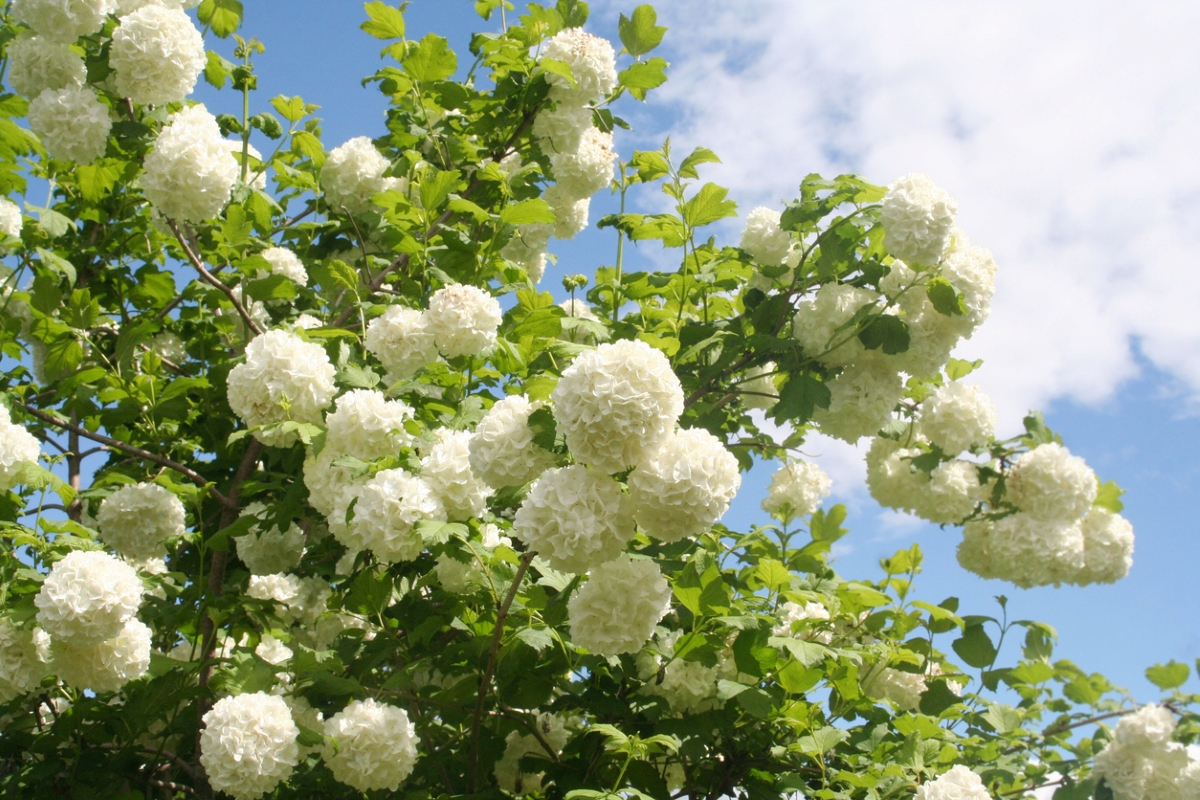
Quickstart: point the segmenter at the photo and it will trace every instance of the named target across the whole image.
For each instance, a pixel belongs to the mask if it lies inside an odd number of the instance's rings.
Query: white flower
[[[144,676],[149,669],[152,631],[136,618],[128,619],[117,636],[96,644],[76,644],[65,641],[55,641],[53,648],[55,672],[60,680],[77,689],[90,689],[97,693],[118,691],[128,682]]]
[[[1007,498],[1023,512],[1033,518],[1051,521],[1075,521],[1091,507],[1097,496],[1098,484],[1096,476],[1083,459],[1072,455],[1065,447],[1056,443],[1045,443],[1022,455],[1014,463],[1006,483]]]
[[[951,524],[960,522],[974,511],[976,503],[981,499],[981,487],[978,480],[977,466],[971,462],[956,460],[942,463],[934,469],[926,480],[924,473],[916,469],[911,477],[918,487],[913,493],[907,507],[922,518],[940,524]]]
[[[766,410],[772,408],[778,400],[778,390],[775,383],[775,374],[778,368],[774,362],[768,362],[760,366],[751,367],[746,370],[744,377],[735,387],[738,391],[742,392],[741,401],[744,407],[748,409],[761,409]]]
[[[773,628],[773,635],[779,637],[788,637],[803,638],[825,644],[832,643],[833,633],[829,630],[813,630],[822,622],[831,620],[831,614],[821,602],[810,601],[800,604],[789,600],[778,608],[779,621]]]
[[[309,492],[309,504],[324,516],[330,517],[340,509],[343,514],[360,485],[366,482],[366,478],[355,478],[354,470],[348,467],[334,466],[332,462],[343,454],[326,446],[318,456],[308,455],[303,466],[303,476],[305,485]],[[330,524],[333,529],[335,520],[331,519]]]
[[[323,759],[337,780],[360,791],[385,790],[394,792],[411,773],[418,757],[416,731],[404,710],[369,698],[362,701],[355,700],[325,722],[324,731],[327,738]]]
[[[903,447],[896,441],[882,437],[876,437],[872,441],[866,457],[868,489],[873,499],[881,505],[890,508],[911,510],[914,496],[922,489],[922,478],[911,465],[911,459],[922,455],[924,451],[917,447]]]
[[[592,127],[593,113],[591,107],[560,101],[554,109],[545,108],[538,113],[534,120],[532,127],[533,135],[539,139],[543,150],[548,153],[555,152],[573,152],[577,149],[584,132]]]
[[[296,740],[300,732],[283,697],[257,692],[222,698],[203,717],[204,727],[200,735],[200,761],[214,790],[226,792],[238,800],[252,800],[272,791],[290,776],[298,762],[299,754]]]
[[[956,556],[961,567],[966,570],[986,579],[995,579],[1000,578],[991,548],[993,523],[986,520],[978,520],[966,524],[963,529],[963,539],[957,547]]]
[[[551,153],[549,157],[556,182],[568,196],[579,198],[589,197],[608,187],[613,178],[616,155],[613,149],[613,135],[593,127],[585,131],[576,150],[559,153]]]
[[[586,33],[580,28],[565,28],[548,41],[540,57],[565,63],[570,69],[576,85],[572,86],[566,77],[550,72],[546,74],[551,86],[551,97],[562,103],[596,103],[610,93],[617,84],[615,54],[612,44],[605,39]]]
[[[966,525],[958,554],[960,565],[982,577],[1003,579],[1023,588],[1073,582],[1085,566],[1085,543],[1079,522],[1069,522],[1040,520],[1023,513],[1018,513],[994,522],[980,521]]]
[[[519,226],[512,239],[507,242],[501,250],[501,256],[522,266],[525,270],[530,281],[536,285],[544,275],[547,262],[547,250],[549,238],[554,231],[555,226],[547,223],[534,223]]]
[[[469,444],[469,456],[471,468],[485,484],[495,487],[519,486],[531,481],[556,463],[555,455],[534,443],[533,433],[528,424],[530,414],[544,407],[545,403],[539,401],[531,403],[524,395],[511,395],[496,402],[478,424]]]
[[[306,313],[302,313],[293,320],[290,324],[294,329],[311,330],[323,327],[324,323],[318,318]]]
[[[525,758],[535,757],[549,760],[551,756],[538,738],[531,734],[513,730],[506,737],[506,747],[502,757],[494,766],[494,774],[500,787],[506,791],[516,794],[528,794],[541,792],[544,773],[523,773],[520,769],[520,761]],[[539,728],[546,743],[555,753],[559,753],[566,744],[569,734],[562,719],[553,714],[543,713],[538,715],[534,724]]]
[[[270,247],[263,250],[260,254],[271,266],[270,273],[274,275],[282,275],[300,286],[306,286],[308,279],[308,274],[303,264],[291,249],[279,247]]]
[[[246,594],[252,598],[267,601],[271,601],[286,606],[298,600],[302,591],[299,577],[289,574],[276,573],[263,575],[252,575],[249,581]]]
[[[937,265],[949,244],[957,212],[957,205],[947,193],[935,185],[927,174],[913,173],[899,178],[889,186],[882,203],[881,220],[884,230],[884,246],[894,257],[910,263],[926,266]]]
[[[1118,800],[1156,800],[1160,798],[1192,797],[1197,773],[1196,762],[1183,745],[1171,741],[1176,727],[1175,717],[1169,710],[1154,704],[1149,704],[1122,718],[1116,727],[1113,737],[1095,759],[1095,769]]]
[[[298,566],[305,550],[305,533],[295,521],[288,523],[286,529],[273,525],[269,527],[265,525],[268,516],[266,506],[259,502],[250,503],[240,515],[254,517],[256,521],[247,534],[234,538],[238,557],[254,575],[268,575],[285,572]]]
[[[826,473],[816,464],[800,461],[790,461],[782,466],[773,474],[767,496],[761,503],[762,510],[786,523],[797,517],[807,516],[813,513],[820,504],[821,500],[830,494],[832,482]]]
[[[495,523],[488,523],[480,527],[480,532],[482,540],[483,546],[490,549],[501,546],[511,547],[512,542],[509,537],[500,535],[500,529]]]
[[[513,525],[513,533],[548,561],[555,570],[580,573],[617,557],[635,533],[632,503],[619,484],[603,473],[578,465],[546,471],[534,482],[516,514]]]
[[[46,89],[29,104],[28,116],[31,130],[37,135],[52,157],[87,165],[105,154],[111,124],[108,107],[102,103],[96,93],[88,87],[70,86],[60,89]]]
[[[186,513],[182,503],[173,493],[161,486],[151,483],[138,483],[122,487],[104,499],[96,516],[98,529],[104,542],[126,558],[138,560],[160,557],[165,554],[167,542],[184,534]]]
[[[5,409],[4,419],[0,419],[0,491],[6,491],[16,485],[20,478],[21,472],[26,464],[37,462],[40,456],[40,442],[22,426],[9,421],[7,409]]]
[[[8,60],[7,80],[15,91],[29,98],[35,98],[46,90],[82,86],[86,81],[87,70],[83,59],[66,44],[27,32],[20,35],[8,44],[6,52]]]
[[[11,11],[14,20],[26,24],[45,39],[56,42],[70,44],[80,37],[99,31],[112,7],[110,0],[12,0]]]
[[[588,581],[574,593],[568,602],[569,626],[573,642],[597,655],[608,656],[637,652],[650,638],[656,625],[670,608],[671,590],[655,561],[641,559],[635,560],[624,554],[618,558],[595,567],[589,574]]]
[[[810,356],[832,366],[845,365],[855,361],[863,354],[864,348],[854,328],[843,328],[863,306],[874,304],[879,296],[875,292],[848,284],[827,283],[817,291],[814,299],[800,302],[793,320],[793,336]]]
[[[305,423],[320,423],[322,411],[331,403],[335,389],[333,382],[335,371],[323,347],[318,344],[306,342],[294,334],[283,330],[272,330],[252,339],[246,348],[244,363],[235,366],[227,378],[228,399],[231,409],[251,428],[289,420]],[[271,432],[255,431],[254,436],[269,446],[288,447],[296,441],[297,435],[293,432]]]
[[[308,700],[299,695],[284,695],[283,698],[291,713],[294,722],[298,728],[304,728],[313,733],[322,734],[324,726],[324,716],[322,712],[312,707]],[[307,746],[299,748],[299,756],[302,760],[310,754],[322,750],[320,746]]]
[[[72,551],[53,565],[35,598],[38,624],[55,639],[82,645],[99,643],[117,636],[127,622],[136,612],[141,602],[143,591],[142,583],[133,567],[110,554],[94,551]]]
[[[1177,725],[1174,714],[1168,709],[1156,704],[1146,704],[1134,713],[1121,718],[1114,731],[1114,739],[1123,745],[1148,749],[1164,745],[1171,741]]]
[[[269,664],[276,666],[293,657],[293,651],[277,638],[269,634],[264,634],[255,649],[254,654]]]
[[[188,358],[185,344],[182,339],[172,332],[165,331],[156,335],[147,343],[150,349],[159,356],[177,365],[181,364]]]
[[[396,305],[388,307],[383,314],[369,322],[365,338],[366,347],[396,379],[406,379],[437,358],[437,346],[425,312]]]
[[[1145,796],[1146,788],[1153,774],[1153,765],[1143,749],[1123,745],[1115,741],[1110,741],[1101,752],[1095,756],[1094,765],[1095,773],[1102,778],[1117,800],[1141,800]]]
[[[697,661],[686,661],[682,659],[671,659],[663,669],[662,658],[646,649],[638,654],[636,661],[639,678],[645,682],[640,692],[647,694],[656,695],[666,699],[672,711],[678,714],[697,714],[720,707],[723,702],[717,698],[718,682],[722,676],[719,667],[708,667]],[[657,651],[667,658],[673,652],[684,631],[676,630],[664,635],[660,633],[655,636]]]
[[[656,454],[641,462],[628,478],[629,496],[634,505],[636,522],[647,534],[662,541],[671,542],[701,534],[719,520],[728,508],[741,483],[737,460],[714,435],[702,429],[677,431]]]
[[[484,355],[494,347],[502,313],[498,301],[488,293],[474,286],[461,284],[451,284],[435,291],[430,298],[427,322],[440,351],[447,357]]]
[[[600,321],[591,307],[584,301],[577,298],[570,298],[558,304],[558,306],[566,311],[567,316],[599,322]]]
[[[483,581],[483,575],[475,561],[463,562],[448,554],[442,554],[437,557],[434,569],[440,584],[445,591],[455,594],[466,594]]]
[[[868,675],[862,686],[864,693],[871,697],[890,700],[902,711],[912,711],[919,708],[921,694],[928,688],[923,674],[904,672],[888,667]]]
[[[302,578],[291,574],[271,574],[267,575],[252,575],[249,581],[246,593],[251,598],[270,601],[284,607],[277,610],[277,615],[286,622],[297,620],[307,625],[313,624],[320,615],[326,611],[328,599],[331,593],[329,586],[323,579],[314,576]]]
[[[384,174],[390,163],[375,147],[370,138],[361,135],[332,150],[321,169],[320,180],[330,211],[339,211],[343,209],[349,214],[359,214],[369,209],[372,197],[386,189]]]
[[[939,267],[942,274],[961,294],[967,309],[964,321],[967,329],[962,332],[967,335],[986,320],[990,312],[991,301],[995,291],[995,275],[998,269],[990,252],[983,247],[954,247]]]
[[[619,472],[636,465],[663,445],[671,434],[683,408],[682,387],[662,352],[639,340],[621,340],[583,353],[564,372],[552,395],[558,431],[564,434],[567,445],[579,460],[606,472]]]
[[[921,404],[920,431],[935,445],[952,457],[965,450],[986,446],[992,435],[996,421],[996,410],[994,404],[978,387],[952,381],[939,388]]]
[[[115,0],[115,8],[113,12],[120,18],[146,6],[160,6],[168,8],[189,9],[194,8],[200,5],[201,0]]]
[[[453,520],[463,520],[482,515],[487,509],[486,498],[492,493],[490,487],[473,474],[470,461],[470,443],[472,436],[469,431],[452,431],[444,429],[437,432],[441,438],[421,461],[421,476],[427,482],[441,502],[447,516]]]
[[[569,195],[564,188],[556,184],[547,188],[542,195],[557,219],[552,230],[556,239],[569,240],[587,228],[589,220],[590,197],[576,198]]]
[[[786,260],[792,245],[791,234],[780,227],[781,213],[772,209],[760,206],[752,210],[747,216],[745,225],[742,232],[739,247],[749,253],[760,264],[767,266],[781,265]]]
[[[424,549],[423,541],[413,527],[421,520],[446,520],[445,509],[427,481],[399,469],[390,469],[379,472],[360,490],[348,531],[337,538],[352,549],[369,549],[382,561],[389,563],[414,560]]]
[[[47,640],[47,636],[41,629],[23,630],[12,624],[8,617],[0,617],[0,704],[6,704],[15,698],[35,689],[48,671],[47,656],[44,644],[40,649],[38,639]]]
[[[163,105],[183,100],[191,93],[207,62],[203,38],[186,13],[182,9],[148,5],[122,18],[112,37],[110,64],[115,72],[115,86],[118,93],[139,104]]]
[[[904,385],[900,376],[880,359],[870,359],[846,368],[835,378],[827,384],[832,397],[828,409],[816,408],[813,417],[822,433],[853,444],[861,437],[874,434],[888,422],[896,405],[903,397]]]
[[[0,197],[0,233],[16,238],[20,237],[23,225],[23,216],[19,206],[6,198]],[[16,316],[20,315],[16,301],[10,300],[6,305],[8,312]],[[23,310],[29,311],[27,304]],[[9,290],[5,297],[12,291]]]
[[[1084,517],[1081,524],[1085,544],[1084,567],[1074,581],[1081,585],[1096,583],[1113,583],[1125,577],[1132,564],[1134,541],[1133,527],[1125,518],[1106,509],[1093,507]]]
[[[216,216],[225,207],[240,171],[239,164],[232,156],[213,116],[200,104],[183,109],[172,116],[171,121],[158,135],[153,151],[145,157],[141,185],[146,197],[164,217],[181,221],[197,222]]]
[[[918,787],[913,800],[991,800],[991,796],[980,777],[964,765],[956,765],[933,781],[927,782]]]
[[[411,437],[405,429],[405,422],[413,418],[413,409],[401,401],[389,400],[378,390],[354,389],[337,398],[335,411],[326,416],[327,433],[325,446],[334,452],[369,461],[388,455],[398,454],[400,448],[411,443]]]

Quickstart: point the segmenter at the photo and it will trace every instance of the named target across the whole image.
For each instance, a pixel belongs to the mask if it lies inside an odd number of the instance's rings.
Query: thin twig
[[[237,297],[232,288],[226,285],[210,273],[188,243],[180,231],[175,221],[168,219],[167,223],[175,235],[193,268],[197,270],[203,280],[224,293],[234,306],[242,318],[248,329],[257,335],[263,333],[263,329],[253,320],[242,303]]]

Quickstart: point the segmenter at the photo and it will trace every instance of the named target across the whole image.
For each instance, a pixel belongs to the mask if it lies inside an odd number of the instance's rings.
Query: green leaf
[[[296,284],[289,278],[283,275],[270,275],[265,278],[249,281],[246,286],[246,294],[251,298],[258,301],[289,300],[297,296]]]
[[[828,408],[831,401],[831,394],[827,385],[808,373],[791,374],[780,392],[780,398],[772,410],[772,416],[778,423],[791,422],[797,425],[803,424],[812,418],[815,408]]]
[[[501,210],[500,215],[501,222],[505,224],[518,225],[538,223],[554,223],[556,218],[554,213],[544,199],[539,197],[526,200],[506,206]]]
[[[789,585],[793,576],[784,564],[777,560],[768,558],[759,562],[754,571],[755,578],[770,590],[775,590]]]
[[[816,642],[789,637],[773,637],[768,638],[768,645],[789,652],[797,662],[806,667],[822,662],[832,652],[826,647]]]
[[[871,350],[881,349],[886,354],[892,355],[902,353],[909,349],[911,339],[908,325],[897,316],[889,314],[867,316],[861,323],[858,337],[866,349]]]
[[[459,214],[467,214],[471,216],[476,223],[482,223],[487,221],[491,215],[483,208],[471,201],[461,198],[453,198],[447,204],[447,209]]]
[[[1020,728],[1022,721],[1021,713],[1016,709],[1007,705],[993,702],[982,716],[993,728],[998,733],[1004,733]]]
[[[949,688],[945,680],[929,681],[927,689],[920,695],[919,708],[922,713],[932,716],[939,716],[942,712],[960,702],[961,698]]]
[[[713,183],[706,183],[701,188],[698,193],[684,204],[682,211],[682,218],[685,224],[694,229],[710,224],[724,218],[736,216],[737,205],[734,201],[725,199],[728,194],[728,190]]]
[[[649,90],[656,88],[666,82],[667,78],[665,70],[668,66],[668,62],[658,56],[646,62],[635,63],[620,72],[618,76],[619,84],[629,90],[630,94],[639,100],[644,100]]]
[[[230,663],[217,672],[216,682],[222,690],[234,694],[254,693],[268,690],[276,684],[275,669],[251,653],[240,651],[232,654],[229,659]]]
[[[284,118],[291,122],[296,122],[302,119],[310,113],[310,107],[305,104],[301,97],[297,96],[291,96],[279,95],[270,101],[273,108]]]
[[[367,367],[360,366],[351,362],[346,364],[337,374],[336,378],[338,383],[349,388],[372,389],[378,385],[381,379],[379,375]]]
[[[21,118],[26,116],[28,112],[29,101],[25,98],[14,94],[5,94],[0,96],[0,117],[9,118]]]
[[[422,206],[427,213],[432,213],[441,207],[459,180],[461,174],[456,170],[443,171],[431,167],[422,173],[419,189]]]
[[[951,380],[958,380],[968,375],[983,365],[983,360],[968,361],[955,358],[951,358],[947,363],[946,368],[947,377]]]
[[[243,4],[238,0],[203,0],[198,9],[197,14],[201,23],[210,27],[219,38],[226,38],[240,27],[243,16]]]
[[[573,74],[569,65],[564,62],[546,57],[542,57],[538,62],[539,66],[545,71],[562,77],[566,79],[572,87],[577,87],[577,82]]]
[[[39,247],[36,250],[40,260],[46,267],[61,274],[67,278],[69,284],[73,286],[76,280],[77,276],[75,268],[70,262],[51,251]]]
[[[1163,690],[1170,690],[1183,685],[1187,680],[1190,674],[1188,665],[1173,660],[1164,665],[1160,664],[1148,668],[1145,672],[1146,677],[1151,683]]]
[[[656,25],[657,17],[655,9],[649,3],[637,7],[630,18],[620,15],[618,23],[618,31],[620,39],[627,53],[636,58],[656,48],[661,42],[668,28]]]
[[[74,228],[71,218],[51,209],[27,205],[25,211],[36,213],[39,220],[39,225],[42,229],[51,239],[58,238]]]
[[[531,628],[522,629],[516,633],[516,637],[539,653],[553,645],[554,640],[550,629],[546,628]]]
[[[637,170],[639,180],[646,184],[670,173],[670,166],[664,155],[657,151],[634,151],[631,162],[632,166]]]
[[[97,202],[107,195],[115,185],[118,175],[116,171],[111,168],[98,163],[76,166],[75,173],[76,183],[84,199],[93,203]]]
[[[795,745],[800,751],[810,755],[819,755],[828,752],[833,749],[842,741],[849,737],[849,732],[843,729],[831,726],[826,726],[816,731],[811,735],[800,737]]]
[[[1120,498],[1125,492],[1114,481],[1108,481],[1099,485],[1096,499],[1095,499],[1093,506],[1106,509],[1115,513],[1119,513],[1125,508]]]
[[[681,177],[694,179],[698,179],[699,177],[696,167],[701,164],[706,163],[721,163],[719,157],[712,151],[703,147],[697,147],[692,153],[687,156],[681,164],[678,172]]]
[[[970,666],[978,668],[990,667],[997,655],[997,651],[992,641],[985,631],[983,624],[968,624],[965,630],[963,636],[953,642],[952,646],[955,652]]]
[[[415,80],[424,82],[445,80],[457,70],[457,56],[450,48],[445,38],[430,33],[401,61],[406,72]]]
[[[207,52],[207,63],[203,72],[206,82],[218,89],[222,89],[232,72],[234,65],[212,50]]]
[[[927,295],[934,307],[939,313],[949,316],[966,314],[967,309],[962,296],[957,293],[954,287],[946,278],[939,276],[930,280],[926,288]]]
[[[807,668],[800,662],[796,660],[789,660],[784,666],[777,671],[776,676],[780,685],[788,692],[792,694],[804,694],[817,685],[824,676],[824,672],[819,668]]]
[[[311,133],[306,131],[299,131],[293,134],[291,148],[297,155],[311,159],[315,166],[319,167],[324,164],[325,158],[323,147],[319,139]]]
[[[351,291],[357,291],[359,275],[355,269],[341,260],[335,259],[328,262],[327,267],[329,273],[335,284]]]
[[[360,25],[361,30],[374,37],[382,40],[397,39],[403,39],[405,35],[405,23],[402,11],[398,8],[392,7],[383,2],[376,1],[365,3],[364,8],[370,19]]]
[[[542,407],[530,414],[527,420],[527,425],[533,434],[532,439],[535,445],[551,452],[555,451],[555,444],[557,435],[556,424],[552,411],[549,407]]]
[[[770,716],[773,706],[771,696],[761,689],[755,688],[748,688],[747,690],[739,693],[736,697],[737,702],[748,714],[758,719],[766,719]]]

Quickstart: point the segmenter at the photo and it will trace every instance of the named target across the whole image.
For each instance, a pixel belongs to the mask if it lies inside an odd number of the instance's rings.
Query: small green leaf
[[[946,278],[938,276],[930,280],[926,288],[927,295],[934,307],[939,313],[949,316],[965,314],[967,310],[962,296],[957,293],[953,285]]]
[[[949,688],[944,680],[928,682],[928,688],[920,695],[919,708],[922,713],[932,716],[939,716],[943,711],[962,701],[960,697]]]
[[[706,183],[701,188],[698,193],[685,203],[682,210],[682,218],[685,224],[693,229],[698,228],[728,217],[736,216],[737,205],[734,201],[726,199],[728,190],[713,183]]]
[[[526,200],[504,207],[500,213],[501,222],[505,224],[518,225],[538,223],[554,223],[556,218],[554,213],[544,199],[539,197]]]
[[[450,193],[458,182],[460,174],[457,170],[442,171],[431,167],[422,173],[419,188],[419,193],[424,210],[428,213],[433,213],[446,201]]]
[[[573,74],[569,65],[564,62],[554,59],[544,57],[539,59],[538,63],[546,72],[561,76],[567,80],[572,87],[577,87],[577,82]]]
[[[1106,509],[1115,513],[1119,513],[1125,508],[1120,498],[1125,492],[1114,481],[1108,481],[1099,485],[1096,500],[1093,502],[1095,507]]]
[[[692,153],[687,156],[681,164],[678,171],[680,176],[685,178],[698,179],[699,177],[696,167],[701,164],[708,163],[721,163],[719,157],[712,151],[703,147],[697,147]]]
[[[881,349],[886,354],[892,355],[902,353],[909,349],[911,337],[908,325],[897,316],[889,314],[867,316],[861,323],[858,337],[866,349],[871,350]]]
[[[401,61],[405,70],[414,80],[425,82],[444,80],[454,74],[457,68],[457,56],[450,48],[445,38],[430,33]]]
[[[618,33],[626,52],[635,58],[651,51],[660,44],[668,28],[656,25],[657,17],[655,9],[649,3],[637,7],[630,18],[620,15],[618,23]]]
[[[76,183],[84,199],[93,203],[97,202],[107,195],[115,185],[118,175],[116,171],[111,168],[98,163],[76,166],[75,175]]]
[[[659,57],[655,57],[646,62],[635,63],[620,72],[618,78],[619,84],[629,90],[630,94],[640,100],[645,100],[648,91],[661,85],[667,81],[666,70],[668,62]]]
[[[801,373],[790,375],[780,391],[780,398],[772,410],[772,417],[779,423],[791,421],[798,425],[810,420],[816,407],[828,408],[831,401],[831,394],[827,385],[810,374]]]
[[[958,380],[968,375],[982,366],[983,360],[968,361],[955,358],[951,358],[947,363],[946,368],[947,377],[951,380]]]
[[[1187,680],[1190,674],[1188,665],[1173,660],[1164,665],[1156,665],[1148,668],[1145,673],[1147,679],[1156,686],[1164,690],[1170,690],[1183,685]]]
[[[549,451],[554,452],[557,434],[555,421],[552,411],[549,407],[543,407],[530,414],[526,424],[533,433],[532,439],[535,445]]]
[[[234,65],[212,50],[207,52],[207,63],[203,72],[206,82],[218,89],[222,89],[232,72]]]
[[[309,113],[309,108],[299,96],[294,96],[290,97],[283,95],[279,95],[270,101],[273,108],[284,118],[291,122],[297,122]]]
[[[238,0],[203,0],[197,11],[198,18],[202,24],[209,26],[218,37],[225,38],[237,30],[240,26],[243,15],[243,4]]]
[[[360,25],[361,30],[374,37],[382,40],[397,39],[403,39],[405,35],[405,21],[401,10],[390,6],[383,2],[376,1],[365,3],[364,8],[370,19]]]
[[[952,647],[957,654],[970,666],[977,668],[983,668],[991,666],[997,656],[997,650],[981,624],[969,624],[965,630],[963,636],[953,642]]]

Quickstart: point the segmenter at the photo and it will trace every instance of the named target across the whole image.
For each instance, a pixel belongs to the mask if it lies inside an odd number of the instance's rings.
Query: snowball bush
[[[935,185],[929,176],[914,172],[898,179],[890,185],[882,203],[881,218],[884,230],[884,246],[891,255],[904,261],[925,266],[936,265],[949,245],[958,206],[945,191]]]
[[[756,262],[769,267],[784,263],[792,246],[791,234],[780,227],[781,213],[761,205],[752,210],[747,216],[739,244],[740,248],[749,252]]]
[[[94,551],[72,551],[53,565],[35,598],[38,624],[55,639],[82,646],[97,644],[117,636],[137,611],[142,599],[143,586],[134,568],[117,558],[106,553]]]
[[[1074,456],[1062,445],[1053,442],[1039,445],[1031,451],[1020,456],[1013,465],[1007,483],[1007,498],[1023,512],[1033,518],[1049,521],[1075,521],[1091,507],[1097,496],[1098,482],[1094,473],[1082,458]]]
[[[405,429],[405,423],[413,417],[413,409],[402,401],[388,399],[378,390],[354,389],[337,398],[335,410],[326,416],[326,447],[332,452],[368,461],[388,455],[397,454],[401,447],[411,444],[412,438]]]
[[[611,656],[638,651],[652,635],[655,627],[670,607],[671,591],[657,564],[653,560],[635,559],[623,554],[617,558],[599,565],[590,571],[587,582],[572,595],[568,604],[570,633],[574,643],[598,655]]]
[[[513,525],[514,534],[549,562],[554,569],[582,574],[595,566],[616,558],[635,533],[633,505],[618,483],[599,471],[577,465],[546,471],[534,482],[516,514]]]
[[[591,127],[582,134],[578,148],[570,152],[552,153],[549,156],[556,182],[568,196],[578,198],[589,197],[608,187],[613,177],[616,155],[613,151],[613,134]]]
[[[252,800],[272,791],[291,775],[300,758],[296,742],[299,732],[284,698],[259,692],[221,698],[203,717],[204,727],[200,734],[200,760],[214,789],[228,793],[238,800]]]
[[[991,438],[996,422],[996,412],[994,404],[978,387],[952,381],[939,388],[922,403],[920,421],[921,431],[931,443],[939,447],[948,455],[956,455],[962,451],[985,446]]]
[[[521,485],[531,481],[557,463],[554,454],[535,443],[528,423],[530,414],[544,407],[544,402],[530,402],[524,395],[511,395],[496,402],[478,424],[469,442],[469,456],[471,468],[485,484],[498,488]]]
[[[761,503],[762,510],[786,523],[797,517],[808,516],[816,510],[822,499],[829,496],[832,485],[831,479],[817,464],[801,461],[788,461],[774,473],[767,491],[767,496]]]
[[[662,541],[671,542],[699,535],[716,523],[727,510],[741,483],[737,459],[709,432],[698,429],[676,432],[658,452],[643,461],[629,476],[629,496],[634,506],[636,522],[647,534]]]
[[[165,218],[181,221],[196,222],[216,216],[225,206],[239,174],[239,165],[230,152],[215,119],[201,103],[174,113],[170,122],[158,135],[154,149],[145,158],[141,183],[145,196]]]
[[[104,542],[126,558],[138,560],[160,557],[165,554],[167,542],[184,534],[186,513],[182,503],[175,495],[163,487],[151,482],[123,486],[103,500],[96,518],[98,529]]]
[[[462,520],[482,515],[486,509],[486,501],[492,490],[472,472],[470,461],[470,442],[473,435],[469,432],[443,429],[437,432],[440,438],[421,462],[421,476],[429,485],[440,501],[449,519]]]
[[[286,528],[267,524],[267,508],[263,503],[250,503],[240,515],[254,517],[256,521],[247,533],[234,539],[238,557],[254,575],[267,575],[285,572],[299,565],[305,549],[305,535],[299,525],[294,522],[287,524]]]
[[[29,98],[35,98],[46,90],[55,90],[82,86],[86,82],[87,72],[84,60],[65,43],[50,40],[26,31],[8,44],[6,52],[8,60],[6,77],[10,86],[19,93]]]
[[[115,637],[96,644],[74,644],[67,641],[55,642],[53,649],[54,670],[60,680],[77,689],[89,689],[98,693],[118,691],[130,681],[142,677],[149,670],[152,632],[147,626],[135,618],[130,618]]]
[[[991,800],[991,795],[978,774],[959,763],[933,780],[919,786],[914,796],[914,800]]]
[[[407,379],[437,358],[437,345],[426,313],[419,310],[395,305],[388,307],[382,315],[372,320],[368,325],[365,338],[366,347],[395,379]]]
[[[813,299],[803,301],[798,305],[793,321],[793,336],[811,357],[833,366],[850,364],[862,356],[864,349],[853,328],[845,327],[861,307],[878,302],[878,296],[875,292],[847,284],[827,283],[820,288]]]
[[[418,757],[416,732],[405,710],[370,699],[355,700],[323,723],[327,741],[322,758],[337,780],[362,792],[377,790],[397,791],[400,785],[411,773]]]
[[[192,91],[207,62],[203,38],[184,10],[156,5],[146,5],[122,18],[112,35],[110,65],[115,71],[115,85],[118,93],[138,104],[164,105],[184,100]]]
[[[424,543],[413,527],[421,520],[445,521],[446,513],[441,501],[427,481],[399,469],[381,470],[361,488],[348,531],[339,536],[343,543],[355,550],[369,549],[382,561],[390,563],[413,560],[423,551]]]
[[[38,136],[49,153],[55,158],[74,161],[80,164],[89,164],[105,154],[111,125],[108,108],[90,87],[69,86],[61,89],[46,89],[30,103],[28,114],[30,127]]]
[[[369,208],[372,196],[386,190],[384,174],[389,165],[387,159],[377,150],[369,137],[361,136],[352,139],[331,151],[321,169],[320,179],[325,198],[331,210],[344,210],[351,214],[360,214]]]
[[[0,490],[9,490],[16,484],[25,465],[32,463],[36,464],[41,454],[39,441],[21,425],[12,423],[6,408],[0,406],[3,412],[0,416]]]
[[[570,69],[576,85],[572,86],[567,78],[552,72],[546,74],[551,86],[551,96],[561,103],[568,104],[597,103],[610,93],[617,84],[617,73],[613,45],[605,39],[588,33],[577,27],[563,29],[547,42],[542,52],[542,57],[565,63]]]
[[[427,320],[429,328],[440,351],[447,357],[483,355],[494,347],[502,315],[498,301],[485,291],[473,286],[461,284],[451,284],[435,291],[430,299]]]
[[[334,390],[334,369],[323,347],[318,344],[306,342],[293,333],[281,330],[272,330],[254,338],[246,347],[245,361],[235,366],[228,376],[228,399],[231,409],[251,428],[289,420],[304,423],[321,422],[321,412],[332,402]],[[295,431],[258,431],[253,435],[265,444],[280,447],[290,446],[298,439]]]
[[[300,286],[305,286],[308,281],[308,274],[303,264],[292,250],[280,247],[270,247],[263,250],[260,254],[270,265],[270,275],[282,275]]]
[[[100,29],[107,14],[113,10],[111,0],[12,0],[11,11],[14,20],[27,24],[37,34],[50,41],[69,44],[80,37],[94,33]]]

